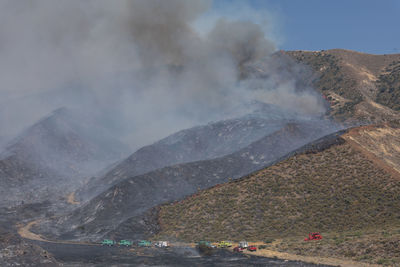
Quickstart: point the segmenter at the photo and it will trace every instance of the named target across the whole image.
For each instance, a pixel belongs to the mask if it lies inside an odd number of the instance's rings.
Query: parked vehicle
[[[237,246],[232,250],[235,252],[243,252],[244,250],[245,249],[238,246]]]
[[[240,241],[239,243],[239,247],[242,248],[247,249],[248,245],[249,246],[247,241]]]
[[[228,241],[220,241],[217,245],[217,247],[222,248],[228,247],[232,247],[232,242]]]
[[[252,252],[257,251],[257,247],[253,245],[250,245],[250,247],[249,245],[247,249]]]
[[[169,242],[167,241],[159,241],[155,242],[155,247],[164,248],[170,247],[169,246]]]
[[[101,243],[103,245],[111,246],[115,245],[116,242],[112,240],[108,239],[104,239]]]
[[[322,238],[322,235],[318,232],[312,232],[314,233],[309,233],[308,237],[304,239],[304,241],[319,240],[323,239]]]
[[[199,241],[197,242],[197,246],[203,246],[212,247],[212,246],[211,242],[202,240],[203,241]]]
[[[118,244],[121,246],[127,246],[125,247],[132,246],[133,242],[132,241],[124,240],[120,240]]]
[[[138,246],[141,247],[149,247],[151,246],[151,242],[146,240],[142,240],[138,242]]]

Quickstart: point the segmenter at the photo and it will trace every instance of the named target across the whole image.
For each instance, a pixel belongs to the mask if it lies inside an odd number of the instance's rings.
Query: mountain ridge
[[[161,168],[172,165],[210,159],[224,156],[244,147],[268,134],[282,127],[285,123],[286,119],[279,121],[277,119],[256,115],[247,115],[242,117],[215,122],[204,125],[182,130],[150,145],[141,148],[109,170],[102,176],[94,177],[85,185],[77,191],[78,198],[84,199],[91,195],[96,195],[96,193],[100,193],[113,185],[130,177],[140,175]]]
[[[176,165],[160,169],[141,175],[126,179],[102,193],[69,215],[59,218],[56,226],[59,230],[69,228],[73,235],[67,234],[64,238],[81,238],[86,235],[96,238],[114,229],[117,225],[133,216],[137,216],[156,205],[189,195],[203,188],[209,187],[217,183],[227,182],[231,178],[235,179],[268,164],[295,149],[332,131],[330,124],[300,123],[298,124],[290,124],[286,127],[253,143],[247,147],[231,154],[220,158]],[[54,235],[51,231],[46,230],[48,226],[42,226],[42,230],[47,234]]]
[[[304,65],[310,68],[316,76],[309,78],[309,82],[321,93],[323,94],[330,103],[330,108],[329,115],[334,117],[339,121],[349,122],[358,120],[367,123],[383,123],[391,121],[399,121],[399,113],[397,109],[393,109],[394,105],[397,105],[397,99],[389,98],[383,98],[382,93],[390,91],[391,83],[387,82],[398,76],[398,68],[392,68],[388,71],[390,66],[396,66],[400,64],[400,54],[380,55],[375,55],[362,53],[350,50],[338,49],[330,49],[332,50],[310,51],[283,51],[282,53],[290,57],[296,62]],[[400,91],[398,83],[393,89],[396,93]]]
[[[40,201],[45,200],[52,195],[56,196],[65,190],[72,190],[82,183],[86,176],[97,171],[104,166],[118,160],[126,151],[124,147],[117,142],[104,138],[95,141],[90,133],[92,129],[89,129],[90,125],[79,125],[74,116],[68,109],[58,109],[29,127],[20,135],[7,145],[0,158],[0,178],[2,195],[10,195],[4,198],[5,202],[31,201]],[[112,144],[111,150],[107,146],[108,142]],[[88,128],[89,132],[85,132]],[[51,192],[53,190],[58,192]]]

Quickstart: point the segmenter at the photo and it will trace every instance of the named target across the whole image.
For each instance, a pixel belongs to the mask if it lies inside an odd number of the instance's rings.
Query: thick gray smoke
[[[295,74],[282,77],[271,56],[276,50],[274,42],[264,35],[262,27],[249,21],[232,21],[225,18],[219,19],[208,33],[200,35],[193,25],[213,4],[209,0],[22,0],[0,0],[0,142],[8,139],[47,113],[61,106],[72,107],[101,119],[108,128],[119,133],[120,137],[134,147],[141,146],[182,128],[223,118],[236,116],[251,111],[251,103],[255,100],[276,105],[293,112],[310,116],[319,116],[325,112],[321,99],[310,90],[297,90]],[[250,67],[264,74],[263,78],[247,75]],[[253,65],[260,61],[265,63],[261,66]]]

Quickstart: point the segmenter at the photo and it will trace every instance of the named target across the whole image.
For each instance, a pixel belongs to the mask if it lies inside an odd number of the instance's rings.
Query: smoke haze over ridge
[[[211,121],[243,114],[251,111],[249,103],[256,101],[272,104],[295,113],[318,117],[325,112],[321,98],[310,88],[296,88],[296,72],[282,75],[271,55],[276,51],[275,42],[266,36],[261,26],[248,21],[235,21],[225,18],[219,19],[207,33],[201,35],[193,24],[212,7],[212,0],[117,0],[113,1],[101,0],[35,0],[14,1],[10,0],[1,0],[0,6],[0,137],[7,140],[19,133],[22,129],[56,108],[63,106],[75,108],[98,118],[133,147],[138,147],[158,139],[180,129]],[[264,62],[262,69],[268,78],[263,78],[243,75],[246,69],[260,60]]]

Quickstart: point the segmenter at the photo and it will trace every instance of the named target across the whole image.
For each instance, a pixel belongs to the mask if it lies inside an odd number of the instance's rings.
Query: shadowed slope
[[[39,201],[58,194],[67,188],[72,190],[82,183],[84,177],[94,173],[123,156],[126,152],[125,146],[102,134],[99,128],[84,121],[80,121],[75,114],[66,109],[59,109],[27,129],[7,147],[0,156],[0,178],[2,198],[4,198],[4,203],[9,203],[13,201]],[[99,133],[93,134],[96,128]]]
[[[70,229],[64,238],[98,238],[110,231],[116,229],[119,224],[135,216],[141,216],[146,210],[162,203],[179,199],[203,189],[240,177],[265,166],[305,144],[329,133],[332,129],[330,123],[310,122],[289,124],[284,128],[257,141],[237,152],[220,158],[177,165],[156,170],[139,176],[128,178],[112,187],[69,215],[58,220],[56,227],[66,233],[66,229]],[[49,234],[48,228],[44,225],[41,229]],[[131,232],[130,235],[136,234],[140,235],[144,233]],[[135,231],[134,226],[131,231]]]
[[[245,147],[251,143],[283,127],[288,120],[281,114],[276,113],[271,112],[259,115],[253,114],[234,119],[221,121],[180,131],[151,145],[143,147],[123,161],[109,170],[102,176],[92,178],[89,182],[77,191],[77,196],[83,200],[96,195],[127,178],[143,174],[150,171],[172,165],[220,157],[232,153]]]

